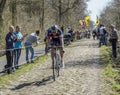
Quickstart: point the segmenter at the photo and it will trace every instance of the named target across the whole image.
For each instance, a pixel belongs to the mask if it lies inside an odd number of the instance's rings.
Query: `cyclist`
[[[46,38],[48,43],[47,42],[48,45],[47,46],[51,45],[49,46],[53,47],[51,46],[57,46],[55,45],[60,46],[59,48],[61,59],[61,64],[60,65],[63,69],[65,65],[64,64],[63,58],[64,52],[64,48],[63,50],[64,47],[63,34],[61,30],[56,26],[58,25],[53,25],[49,28],[48,29],[46,33],[45,38]],[[52,61],[54,57],[54,50],[55,49],[51,48],[51,55]]]

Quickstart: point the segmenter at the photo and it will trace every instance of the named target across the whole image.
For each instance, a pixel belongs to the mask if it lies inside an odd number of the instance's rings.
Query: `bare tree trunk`
[[[3,12],[6,2],[6,0],[0,0],[0,32],[2,32],[3,24],[3,17],[2,19]]]
[[[119,27],[120,25],[120,15],[118,11],[118,15],[116,17],[116,28],[119,29],[120,29]]]
[[[29,5],[28,11],[29,17],[32,18],[32,10],[31,12],[32,8],[32,0],[29,0],[29,2],[28,7]]]
[[[12,18],[12,25],[16,26],[15,25],[16,21],[17,17],[16,18],[17,13],[16,6],[16,0],[12,0],[11,5]]]
[[[42,12],[41,16],[42,14],[41,19],[41,32],[44,31],[44,2],[46,1],[42,0]]]
[[[62,6],[61,0],[59,0],[59,5],[58,10],[59,8],[59,15],[58,13],[59,17],[59,24],[61,27],[62,17],[62,11],[61,13],[62,8],[61,10]]]

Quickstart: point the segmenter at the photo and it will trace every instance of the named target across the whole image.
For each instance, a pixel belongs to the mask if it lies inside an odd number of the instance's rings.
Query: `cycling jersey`
[[[50,39],[50,44],[52,45],[57,43],[60,44],[60,38],[64,39],[63,38],[63,34],[62,31],[58,28],[56,29],[56,33],[57,32],[55,36],[52,34],[52,31],[50,27],[47,31],[45,38],[46,38]]]
[[[47,30],[46,37],[49,38],[53,38],[57,39],[58,38],[62,38],[63,36],[62,32],[59,28],[55,31],[57,31],[56,37],[55,35],[54,37],[50,28]]]

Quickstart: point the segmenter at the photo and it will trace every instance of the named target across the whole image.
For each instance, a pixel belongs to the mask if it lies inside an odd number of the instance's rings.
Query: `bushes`
[[[103,63],[105,67],[104,74],[106,77],[105,82],[106,80],[107,85],[109,82],[110,87],[112,91],[113,92],[109,94],[112,95],[120,95],[120,57],[118,53],[118,58],[116,59],[112,58],[111,53],[111,47],[102,47],[101,50],[101,54],[102,52],[101,56],[102,58],[101,63]]]

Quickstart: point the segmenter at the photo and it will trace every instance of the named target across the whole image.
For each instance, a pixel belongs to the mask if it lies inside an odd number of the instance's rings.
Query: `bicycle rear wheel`
[[[53,71],[53,79],[55,82],[55,65],[56,59],[54,57],[52,65]]]

